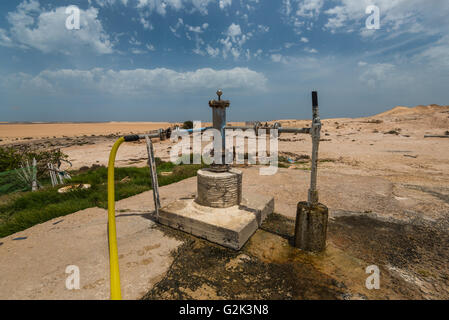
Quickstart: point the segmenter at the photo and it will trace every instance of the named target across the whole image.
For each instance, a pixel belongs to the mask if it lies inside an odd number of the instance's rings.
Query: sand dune
[[[433,105],[429,105],[425,106],[421,105],[413,107],[398,106],[392,109],[376,115],[377,117],[394,116],[406,115],[417,114],[422,114],[437,111],[449,111],[449,106],[443,106],[432,104]]]

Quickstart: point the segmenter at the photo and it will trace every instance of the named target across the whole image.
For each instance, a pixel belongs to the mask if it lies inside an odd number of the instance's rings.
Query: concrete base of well
[[[192,199],[184,199],[178,200],[162,208],[159,214],[159,223],[172,227],[205,239],[223,246],[237,250],[241,248],[259,227],[267,216],[274,211],[274,198],[252,194],[243,194],[241,204],[226,208],[213,208],[200,205]]]
[[[306,251],[319,252],[324,251],[326,247],[328,216],[328,208],[322,204],[311,205],[307,202],[299,202],[297,205],[297,212],[295,228],[295,237],[294,242],[296,247]]]

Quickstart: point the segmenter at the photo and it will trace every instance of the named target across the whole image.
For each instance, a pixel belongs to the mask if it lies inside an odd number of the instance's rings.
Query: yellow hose
[[[111,300],[121,300],[121,294],[120,279],[118,257],[115,214],[115,197],[114,174],[114,166],[118,147],[126,140],[122,137],[116,141],[111,150],[108,166],[108,230],[109,248],[110,270],[110,286]]]

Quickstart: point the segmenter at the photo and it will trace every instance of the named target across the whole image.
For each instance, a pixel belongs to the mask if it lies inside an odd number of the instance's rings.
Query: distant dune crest
[[[426,106],[422,105],[414,106],[416,107],[397,106],[392,109],[376,115],[376,116],[385,117],[383,116],[402,115],[415,114],[431,112],[437,111],[437,109],[439,109],[443,111],[448,110],[449,110],[449,106],[442,106],[435,104],[431,104]]]

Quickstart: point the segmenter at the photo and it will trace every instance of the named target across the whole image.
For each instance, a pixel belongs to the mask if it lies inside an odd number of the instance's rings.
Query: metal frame
[[[223,134],[224,136],[224,130],[234,130],[238,129],[243,130],[255,130],[256,136],[258,133],[258,129],[277,129],[279,134],[282,133],[310,134],[312,139],[311,175],[310,182],[310,187],[308,191],[308,203],[311,205],[317,205],[319,201],[317,187],[317,176],[318,152],[320,139],[320,135],[322,124],[319,116],[318,95],[317,91],[312,91],[312,124],[311,128],[282,128],[280,124],[276,123],[271,127],[261,126],[260,122],[256,122],[254,126],[224,126]],[[216,92],[221,94],[219,96],[219,102],[222,91],[220,90]],[[225,110],[224,112],[224,120],[225,118]],[[223,136],[223,142],[225,140]]]

